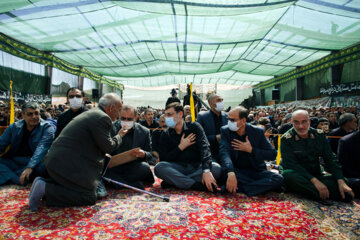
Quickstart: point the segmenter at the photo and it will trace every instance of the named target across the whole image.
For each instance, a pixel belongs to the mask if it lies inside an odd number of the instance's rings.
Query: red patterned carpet
[[[97,202],[95,206],[58,209],[41,206],[39,212],[33,214],[28,208],[28,201],[29,187],[5,186],[0,188],[0,239],[360,239],[360,205],[356,203],[351,204],[337,203],[330,207],[326,207],[312,201],[300,199],[293,195],[272,193],[257,197],[249,198],[242,194],[237,194],[233,196],[202,193],[192,191],[186,192],[178,190],[163,190],[157,187],[147,189],[156,193],[170,196],[170,203],[164,202],[153,197],[128,190],[112,190],[106,198]]]

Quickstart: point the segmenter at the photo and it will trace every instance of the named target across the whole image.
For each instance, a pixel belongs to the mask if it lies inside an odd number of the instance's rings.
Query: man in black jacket
[[[167,106],[165,112],[165,119],[168,129],[162,133],[160,140],[160,162],[156,165],[154,170],[156,175],[163,180],[162,187],[175,186],[182,189],[190,189],[202,191],[216,191],[216,179],[220,177],[221,173],[221,169],[219,164],[212,162],[211,157],[210,146],[203,129],[199,123],[195,122],[185,123],[183,117],[183,108],[181,104],[177,103],[172,103]]]
[[[354,114],[349,113],[345,113],[340,116],[339,121],[340,127],[335,129],[330,132],[329,136],[336,136],[341,137],[346,135],[350,133],[356,129],[357,125],[357,120]],[[332,151],[336,154],[337,154],[339,138],[330,138],[330,144]]]
[[[61,132],[71,120],[80,114],[87,110],[84,106],[83,104],[84,98],[84,92],[81,90],[77,88],[69,88],[67,92],[67,102],[69,103],[70,109],[64,112],[58,117],[57,122],[55,136],[56,139],[60,134]]]

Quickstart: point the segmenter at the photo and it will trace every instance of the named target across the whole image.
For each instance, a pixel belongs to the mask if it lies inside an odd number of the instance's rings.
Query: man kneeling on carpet
[[[144,189],[144,184],[154,184],[154,178],[148,162],[152,161],[153,157],[151,151],[151,139],[150,130],[138,123],[135,123],[136,112],[134,107],[129,105],[123,105],[120,115],[120,119],[113,123],[112,136],[114,136],[122,129],[127,132],[122,140],[122,144],[114,151],[110,154],[113,155],[120,154],[129,151],[129,154],[133,155],[134,157],[132,161],[115,167],[109,168],[106,172],[105,177],[109,178],[116,181],[142,189]],[[118,185],[112,183],[113,188],[123,188]]]
[[[226,185],[222,187],[222,193],[229,192],[231,193],[242,192],[249,196],[254,196],[268,191],[281,189],[283,182],[283,177],[279,174],[267,170],[265,160],[274,160],[276,157],[276,151],[264,135],[264,130],[247,123],[246,123],[248,112],[246,108],[239,106],[230,111],[228,117],[228,125],[221,128],[220,153],[220,158],[226,181]]]
[[[220,177],[221,173],[221,169],[219,164],[212,162],[211,158],[210,145],[203,129],[199,123],[195,122],[186,123],[183,118],[184,112],[182,105],[176,102],[168,105],[165,110],[165,120],[168,127],[161,135],[160,140],[160,162],[156,165],[154,170],[156,176],[163,180],[161,186],[164,188],[175,186],[182,189],[189,189],[201,191],[216,191],[216,179]]]
[[[299,109],[292,112],[292,119],[293,127],[284,134],[281,138],[281,151],[282,159],[280,171],[284,177],[287,190],[315,199],[326,205],[331,204],[327,199],[340,200],[350,202],[354,196],[352,189],[348,186],[343,176],[341,167],[336,156],[332,151],[324,133],[319,129],[314,129],[310,127],[310,120],[307,110]],[[320,164],[319,157],[323,158],[326,166],[329,173],[324,173],[324,169]]]
[[[98,185],[100,177],[104,167],[104,159],[105,153],[113,152],[122,142],[122,138],[127,133],[122,129],[112,138],[110,134],[112,126],[112,122],[118,118],[122,105],[120,97],[113,93],[108,93],[99,99],[99,107],[85,112],[73,119],[64,129],[59,136],[53,143],[49,151],[44,160],[50,179],[44,179],[39,177],[35,179],[29,195],[29,203],[31,211],[37,211],[40,200],[45,197],[47,206],[63,207],[87,205],[95,204],[97,198],[96,189]]]

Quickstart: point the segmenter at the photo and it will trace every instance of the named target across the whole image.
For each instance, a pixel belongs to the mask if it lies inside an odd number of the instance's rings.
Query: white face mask
[[[215,109],[217,112],[221,112],[224,108],[224,102],[217,102],[216,105]]]
[[[235,122],[228,121],[228,126],[229,130],[234,131],[235,131],[235,132],[239,130],[239,126],[238,128],[236,120]]]
[[[75,97],[74,98],[70,98],[69,101],[70,108],[74,109],[78,109],[81,108],[83,100],[83,98],[79,98]]]
[[[131,129],[134,125],[134,121],[121,121],[121,126],[126,130],[127,130]]]

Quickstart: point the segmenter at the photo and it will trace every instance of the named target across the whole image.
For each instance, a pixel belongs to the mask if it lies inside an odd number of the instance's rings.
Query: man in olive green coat
[[[280,169],[285,181],[286,186],[289,190],[325,203],[327,203],[327,199],[349,201],[351,201],[354,196],[352,189],[346,183],[343,176],[341,168],[336,156],[332,151],[324,133],[320,130],[310,128],[310,120],[306,110],[299,109],[293,112],[292,117],[293,127],[282,136],[281,141],[281,150],[282,160]],[[323,169],[319,161],[319,157],[323,158],[327,169],[329,173],[325,174]]]
[[[110,153],[120,145],[122,141],[122,137],[127,133],[121,129],[116,136],[111,137],[110,133],[113,121],[117,119],[122,106],[121,100],[119,96],[113,93],[110,93],[103,96],[99,101],[99,107],[95,109],[87,111],[74,118],[64,129],[52,145],[44,160],[50,179],[41,179],[37,178],[34,182],[29,197],[30,210],[36,211],[41,198],[44,196],[48,206],[64,207],[70,206],[93,205],[97,199],[96,190],[104,165],[104,161],[105,153]]]

